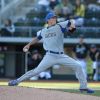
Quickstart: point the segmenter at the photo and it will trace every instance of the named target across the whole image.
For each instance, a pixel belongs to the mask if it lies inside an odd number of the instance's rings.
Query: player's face
[[[91,51],[94,52],[96,51],[96,48],[91,48]]]
[[[55,17],[51,18],[48,22],[49,27],[50,26],[56,24],[57,20],[57,19],[58,18]]]

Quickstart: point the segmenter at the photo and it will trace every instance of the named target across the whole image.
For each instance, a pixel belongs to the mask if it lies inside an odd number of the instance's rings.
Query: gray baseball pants
[[[38,75],[41,71],[42,72],[47,69],[54,65],[59,64],[59,65],[63,65],[63,66],[71,68],[75,72],[76,76],[80,83],[80,89],[86,89],[87,87],[87,80],[81,66],[78,62],[79,61],[77,61],[70,57],[64,54],[60,54],[46,53],[46,54],[43,59],[38,66],[34,69],[27,72],[19,78],[17,79],[19,83],[24,80],[31,78],[30,77]]]

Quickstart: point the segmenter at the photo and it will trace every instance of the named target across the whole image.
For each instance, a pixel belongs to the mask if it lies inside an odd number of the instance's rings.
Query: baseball
[[[22,51],[26,52],[28,51],[28,50],[27,48]]]

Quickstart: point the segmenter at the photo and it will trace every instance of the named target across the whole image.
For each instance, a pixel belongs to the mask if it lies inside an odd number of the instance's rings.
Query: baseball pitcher
[[[43,41],[43,46],[46,52],[46,53],[43,59],[38,66],[34,69],[27,72],[19,78],[15,80],[10,81],[8,84],[9,86],[13,86],[17,85],[21,82],[25,80],[31,78],[29,77],[35,76],[54,65],[64,65],[65,67],[69,67],[73,69],[80,83],[80,90],[81,92],[86,91],[88,93],[94,93],[94,90],[87,88],[87,81],[81,66],[78,62],[67,55],[64,54],[63,42],[64,34],[64,33],[68,31],[72,33],[72,32],[76,31],[74,30],[76,29],[74,24],[72,20],[62,22],[58,23],[57,22],[57,15],[56,17],[55,13],[51,12],[47,14],[46,18],[45,18],[48,25],[48,27],[46,27],[36,33],[38,34],[37,37],[33,38],[31,42],[26,45],[23,49],[24,52],[27,52],[29,50],[30,46],[36,43],[40,40],[42,39]]]

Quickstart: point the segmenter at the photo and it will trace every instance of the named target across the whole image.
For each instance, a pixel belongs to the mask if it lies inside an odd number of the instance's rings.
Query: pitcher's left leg
[[[76,73],[76,77],[77,77],[80,83],[80,90],[82,91],[86,91],[88,93],[94,93],[94,90],[87,88],[87,80],[85,75],[80,64],[78,62],[72,58],[66,55],[62,55],[62,57],[58,60],[59,64],[61,64],[67,67],[68,67],[72,68],[75,72]]]

